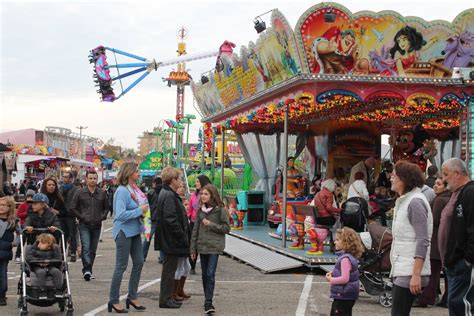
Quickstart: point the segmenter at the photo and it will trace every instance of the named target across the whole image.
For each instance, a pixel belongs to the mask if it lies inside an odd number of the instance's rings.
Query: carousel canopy
[[[416,17],[404,17],[393,11],[351,13],[348,9],[338,4],[325,2],[311,7],[301,16],[293,30],[283,15],[277,10],[273,10],[270,28],[260,35],[256,43],[251,42],[240,49],[240,57],[234,54],[231,58],[223,58],[223,67],[209,74],[209,81],[203,84],[192,82],[191,86],[205,122],[216,123],[240,132],[261,130],[270,132],[281,127],[284,111],[288,110],[292,132],[315,122],[322,129],[332,124],[371,122],[383,129],[400,128],[421,124],[427,129],[438,130],[459,126],[459,119],[474,93],[474,82],[467,71],[453,74],[455,70],[474,67],[474,9],[469,9],[459,14],[452,23],[441,21],[428,22]],[[325,23],[324,15],[329,11],[335,14],[335,22]]]

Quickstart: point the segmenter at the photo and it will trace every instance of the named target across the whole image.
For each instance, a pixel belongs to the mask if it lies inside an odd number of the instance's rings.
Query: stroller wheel
[[[391,292],[387,292],[387,291],[385,292],[379,296],[379,302],[383,307],[388,308],[392,306],[392,296]]]
[[[67,310],[65,315],[68,316],[73,316],[73,310],[71,309],[69,309]]]

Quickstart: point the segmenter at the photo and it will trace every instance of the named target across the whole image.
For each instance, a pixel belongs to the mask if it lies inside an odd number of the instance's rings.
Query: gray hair
[[[331,192],[334,192],[337,186],[336,182],[332,179],[328,179],[324,181],[323,181],[321,185],[322,190],[324,188],[325,188]]]
[[[466,165],[463,160],[462,160],[458,158],[448,158],[443,164],[443,166],[448,168],[450,170],[454,171],[458,171],[460,174],[468,177],[469,175],[469,173]]]

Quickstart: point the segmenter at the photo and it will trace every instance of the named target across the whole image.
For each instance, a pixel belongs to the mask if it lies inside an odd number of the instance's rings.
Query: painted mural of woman
[[[398,76],[406,76],[405,69],[410,68],[419,59],[419,52],[426,43],[427,42],[423,39],[423,35],[414,28],[409,26],[405,26],[397,32],[394,38],[395,45],[389,50],[390,56],[393,60],[394,64],[393,64],[392,68],[397,72]],[[387,70],[383,72],[382,71],[382,75],[392,75],[391,71]]]

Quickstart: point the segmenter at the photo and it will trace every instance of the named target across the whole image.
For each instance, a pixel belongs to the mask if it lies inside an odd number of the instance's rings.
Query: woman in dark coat
[[[438,177],[435,182],[433,189],[437,195],[433,200],[431,205],[433,217],[433,232],[431,240],[430,258],[431,270],[431,274],[428,286],[424,288],[423,292],[419,297],[417,302],[415,302],[416,306],[425,307],[428,305],[435,305],[436,298],[440,283],[440,274],[442,267],[441,259],[438,244],[438,229],[440,224],[441,212],[449,201],[451,194],[447,187],[447,183],[440,177]],[[446,278],[445,283],[445,291],[440,304],[447,302],[447,291],[448,287]]]
[[[13,255],[12,248],[12,244],[14,240],[15,222],[16,221],[15,214],[15,200],[11,197],[1,197],[0,200],[0,306],[6,305],[6,293],[8,289],[7,285],[8,285],[7,269],[9,261],[12,259]]]
[[[49,201],[48,205],[53,213],[60,219],[68,215],[64,200],[61,194],[60,194],[57,181],[53,177],[49,177],[43,181],[40,192],[47,196]]]
[[[179,169],[171,167],[166,167],[162,172],[161,177],[163,182],[163,186],[158,197],[156,217],[155,250],[159,250],[163,251],[165,258],[163,264],[161,276],[159,306],[161,308],[180,308],[182,303],[175,301],[172,297],[175,286],[175,274],[180,257],[189,257],[190,253],[190,249],[189,238],[190,230],[186,211],[179,196],[176,192],[182,184],[182,174]]]

